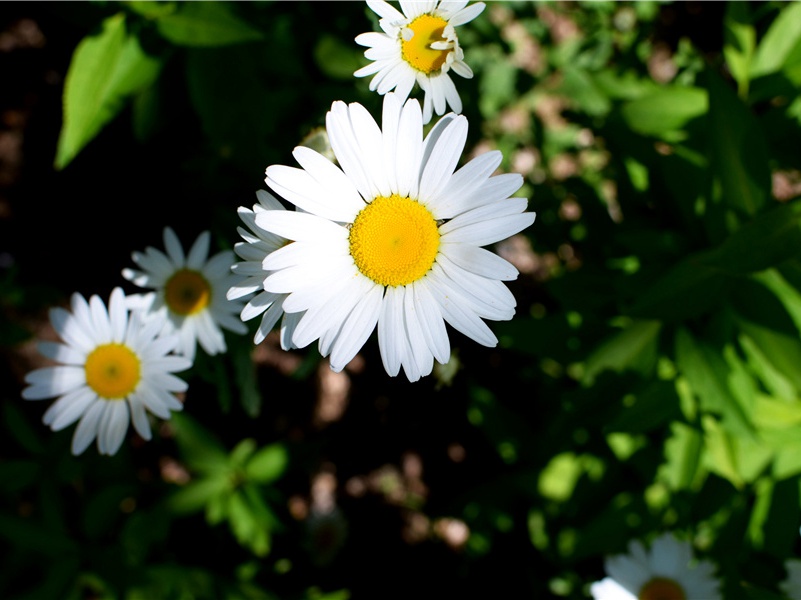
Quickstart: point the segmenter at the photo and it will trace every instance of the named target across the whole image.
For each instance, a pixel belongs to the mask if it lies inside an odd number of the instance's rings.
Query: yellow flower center
[[[679,584],[672,580],[664,578],[656,577],[647,582],[640,591],[638,596],[638,600],[685,600],[687,598],[683,589]]]
[[[440,237],[436,221],[430,212],[421,204],[410,198],[394,194],[389,197],[377,197],[358,213],[350,230],[349,236],[350,252],[360,272],[377,283],[387,286],[397,286],[409,284],[423,277],[431,268],[438,253]]]
[[[173,274],[165,285],[165,302],[174,313],[181,315],[190,315],[199,312],[209,305],[211,293],[211,288],[207,280],[198,272],[187,269],[182,269]]]
[[[87,384],[101,397],[108,400],[125,398],[135,389],[140,380],[140,361],[137,355],[129,348],[123,344],[111,343],[98,346],[88,355],[84,366]]]
[[[426,74],[439,70],[445,62],[448,54],[452,49],[439,50],[431,48],[432,43],[448,41],[442,35],[445,27],[449,24],[445,19],[428,14],[422,14],[415,19],[407,26],[413,33],[411,39],[406,40],[402,38],[401,49],[403,59],[415,69]]]

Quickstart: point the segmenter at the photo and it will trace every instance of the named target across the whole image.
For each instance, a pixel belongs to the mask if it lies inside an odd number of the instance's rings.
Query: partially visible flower
[[[801,600],[801,560],[797,559],[790,559],[784,562],[787,573],[787,577],[779,585],[780,590],[784,593],[787,598],[791,600]]]
[[[258,190],[256,194],[259,203],[254,205],[252,210],[242,207],[238,209],[239,216],[250,231],[238,226],[237,230],[244,241],[235,244],[234,251],[243,260],[232,266],[232,271],[238,276],[227,292],[227,299],[234,300],[258,292],[243,308],[240,316],[243,321],[247,321],[263,313],[259,327],[254,337],[254,344],[261,343],[283,314],[280,337],[282,349],[287,350],[293,348],[292,335],[302,313],[284,313],[283,304],[288,294],[265,291],[263,287],[264,280],[269,273],[263,268],[263,262],[268,255],[289,243],[287,239],[267,231],[257,224],[257,216],[268,211],[281,211],[285,210],[281,203],[265,190]]]
[[[691,543],[677,539],[672,533],[665,533],[655,539],[648,551],[639,540],[630,541],[628,554],[608,557],[605,561],[606,578],[591,585],[591,594],[595,600],[717,600],[722,597],[719,590],[720,583],[714,575],[715,566],[711,561],[694,559]]]
[[[462,111],[461,99],[448,73],[451,69],[464,78],[473,78],[473,72],[465,62],[455,28],[476,18],[486,6],[482,1],[468,6],[467,0],[430,0],[422,1],[400,0],[402,13],[383,0],[367,0],[368,6],[381,17],[379,23],[384,33],[374,32],[363,33],[355,38],[356,43],[369,48],[363,54],[373,62],[357,70],[354,75],[358,77],[374,75],[368,87],[382,95],[394,89],[402,103],[407,99],[416,81],[424,93],[423,122],[428,123],[432,116],[432,107],[438,116],[445,113],[447,103],[456,114]]]
[[[240,304],[227,300],[226,293],[235,278],[230,271],[235,255],[230,251],[222,251],[207,259],[209,251],[210,234],[207,230],[200,234],[186,256],[174,231],[167,226],[162,233],[167,254],[148,246],[143,253],[133,252],[132,259],[143,270],[125,269],[121,272],[124,277],[140,287],[154,289],[151,293],[131,297],[129,307],[142,310],[144,320],[156,315],[164,323],[164,334],[177,332],[179,337],[177,352],[193,361],[198,342],[207,354],[214,355],[227,350],[222,328],[241,334],[247,333],[247,328],[235,315],[241,308]]]
[[[115,288],[111,295],[108,310],[99,296],[92,296],[88,303],[78,292],[71,297],[71,312],[61,308],[50,309],[50,320],[63,342],[40,341],[38,346],[41,354],[60,364],[31,371],[24,377],[29,386],[22,390],[22,397],[30,401],[58,397],[43,415],[43,422],[54,431],[60,430],[80,419],[72,440],[72,454],[80,454],[97,438],[98,452],[111,455],[117,452],[124,438],[130,420],[140,436],[148,441],[152,437],[146,410],[163,419],[169,419],[172,411],[179,411],[183,406],[173,393],[187,390],[187,383],[172,373],[190,368],[191,363],[187,358],[169,354],[177,343],[177,336],[158,335],[163,325],[155,318],[144,324],[138,315],[129,313],[126,307],[126,297],[121,288]]]
[[[393,92],[384,97],[382,130],[362,105],[334,102],[326,120],[331,145],[341,168],[308,147],[295,147],[294,155],[301,169],[276,164],[267,168],[266,184],[300,209],[296,211],[269,210],[255,215],[255,223],[265,230],[294,242],[270,253],[260,266],[270,272],[263,282],[264,291],[286,295],[282,308],[289,313],[303,313],[292,335],[293,344],[301,348],[318,339],[321,355],[330,355],[331,368],[337,372],[350,362],[377,326],[382,361],[388,374],[395,377],[402,366],[410,382],[432,372],[434,359],[443,364],[450,359],[450,346],[445,322],[485,346],[494,347],[498,340],[482,319],[507,320],[513,317],[517,301],[503,282],[517,278],[516,268],[484,247],[523,230],[534,222],[535,214],[527,211],[527,198],[509,198],[523,183],[519,174],[492,175],[503,158],[498,150],[481,155],[455,171],[467,139],[466,117],[449,114],[442,118],[423,140],[421,109],[416,99],[403,104]]]

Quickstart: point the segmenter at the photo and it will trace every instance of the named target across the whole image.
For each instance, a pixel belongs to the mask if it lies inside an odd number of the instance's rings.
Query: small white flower
[[[302,169],[278,165],[268,166],[266,182],[273,190],[297,206],[298,211],[269,210],[255,215],[258,227],[294,242],[268,254],[261,265],[269,273],[262,283],[266,292],[287,295],[282,306],[287,313],[302,313],[291,340],[300,349],[318,338],[321,355],[330,355],[331,368],[338,372],[353,358],[377,326],[379,346],[386,371],[394,377],[402,366],[410,382],[432,372],[434,359],[446,364],[451,352],[445,322],[483,345],[494,347],[498,340],[482,319],[507,320],[514,316],[516,301],[502,281],[515,279],[518,273],[510,263],[480,246],[495,243],[531,225],[536,216],[527,209],[528,199],[508,197],[522,186],[522,176],[513,173],[491,176],[501,163],[501,153],[494,150],[474,159],[454,173],[466,141],[468,127],[466,117],[450,114],[440,119],[424,140],[420,105],[415,99],[403,103],[391,92],[384,98],[382,130],[362,105],[334,102],[327,116],[327,131],[340,168],[313,150],[300,146],[293,152]]]
[[[198,342],[207,354],[212,355],[227,351],[222,328],[241,334],[247,333],[247,328],[235,315],[241,308],[240,304],[227,300],[226,293],[235,278],[230,271],[235,258],[232,251],[222,251],[207,259],[209,251],[210,235],[208,231],[201,232],[186,256],[174,231],[167,226],[162,233],[167,254],[148,246],[143,253],[133,252],[132,259],[143,270],[125,269],[121,272],[124,277],[140,287],[154,289],[155,292],[130,297],[129,308],[143,311],[145,320],[155,315],[163,321],[165,334],[177,332],[179,339],[176,351],[193,361]]]
[[[100,454],[112,455],[117,452],[124,438],[130,420],[141,437],[149,441],[151,432],[146,410],[163,419],[170,419],[170,411],[182,410],[182,405],[173,393],[187,390],[187,383],[172,373],[190,368],[191,362],[184,357],[169,355],[177,341],[176,336],[159,336],[162,325],[156,318],[144,324],[137,315],[128,313],[126,299],[121,288],[115,288],[111,294],[108,311],[99,296],[92,296],[88,303],[80,294],[74,293],[71,300],[71,312],[61,308],[50,309],[50,320],[63,342],[39,341],[39,352],[61,365],[37,369],[28,373],[24,379],[29,385],[22,392],[22,398],[36,400],[59,397],[43,415],[43,422],[54,431],[60,430],[80,419],[72,440],[72,454],[81,454],[96,437]]]
[[[473,72],[464,61],[464,55],[454,28],[475,19],[485,8],[483,1],[467,6],[467,0],[400,0],[402,13],[383,0],[367,0],[368,6],[381,17],[379,23],[384,33],[370,32],[361,34],[355,38],[356,43],[369,48],[364,53],[366,58],[375,61],[354,72],[355,77],[374,75],[368,87],[382,95],[394,89],[402,103],[407,99],[416,81],[424,93],[423,122],[428,123],[432,116],[432,107],[438,116],[445,113],[447,103],[456,114],[462,111],[461,99],[449,74],[450,69],[464,78],[473,78]]]
[[[254,339],[255,344],[261,343],[277,322],[284,315],[280,331],[281,346],[285,350],[293,349],[292,335],[302,313],[284,313],[283,303],[288,294],[264,291],[263,282],[268,273],[263,267],[263,262],[268,255],[289,243],[287,239],[269,232],[265,230],[257,224],[257,216],[268,211],[280,211],[285,210],[281,203],[264,189],[256,192],[259,204],[253,205],[253,211],[242,206],[238,210],[239,216],[250,231],[238,226],[237,230],[244,241],[235,244],[234,251],[243,260],[232,266],[232,271],[239,276],[227,292],[227,298],[232,301],[259,291],[243,308],[240,316],[243,321],[247,321],[264,312]]]
[[[715,566],[710,561],[694,559],[690,542],[678,540],[672,533],[665,533],[654,540],[649,551],[637,539],[629,543],[629,554],[609,557],[605,561],[606,578],[591,585],[591,595],[596,600],[721,600],[720,583],[714,576]]]
[[[801,600],[801,560],[795,559],[790,559],[784,562],[787,573],[787,577],[779,585],[781,591],[791,600]]]

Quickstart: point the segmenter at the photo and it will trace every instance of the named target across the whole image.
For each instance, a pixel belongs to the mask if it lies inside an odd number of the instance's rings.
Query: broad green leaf
[[[768,269],[754,274],[753,273],[752,278],[759,282],[772,292],[774,295],[782,304],[798,330],[801,331],[801,292],[785,278],[781,270],[775,269]],[[791,268],[791,265],[782,265],[782,269]]]
[[[676,491],[692,488],[697,488],[702,482],[704,475],[704,471],[701,464],[702,438],[698,430],[683,423],[676,421],[671,424],[671,434],[664,444],[665,461],[658,469],[658,478],[666,483],[671,490]]]
[[[243,21],[231,12],[230,4],[226,2],[181,2],[177,11],[157,18],[156,24],[160,34],[174,44],[181,46],[204,47],[211,47],[263,40],[264,34]]]
[[[796,336],[779,332],[739,318],[738,325],[743,335],[747,336],[776,370],[795,387],[796,395],[801,391],[801,347],[801,340]]]
[[[801,428],[794,428],[790,439],[785,440],[778,446],[772,468],[772,474],[777,479],[796,478],[801,472]]]
[[[782,9],[760,41],[751,66],[751,79],[783,69],[792,58],[797,58],[801,47],[801,4],[794,2],[789,2],[783,5]]]
[[[721,185],[722,200],[725,205],[747,215],[755,215],[771,195],[771,178],[767,147],[763,131],[755,117],[750,110],[721,77],[712,71],[707,71],[705,79],[709,97],[709,109],[707,115],[707,132],[712,168]]]
[[[144,53],[137,38],[126,31],[124,13],[119,13],[104,20],[101,34],[84,38],[76,48],[66,75],[64,90],[64,123],[59,137],[55,163],[56,169],[62,169],[97,135],[99,131],[119,113],[128,99],[152,84],[159,75],[162,64],[161,60]]]
[[[169,496],[168,504],[175,513],[186,514],[202,510],[211,502],[229,490],[231,486],[231,480],[227,475],[221,473],[217,475],[193,480]]]
[[[269,483],[277,479],[282,475],[286,468],[288,463],[288,454],[284,446],[280,444],[272,444],[259,449],[250,459],[245,466],[245,474],[248,479],[260,483]]]
[[[688,122],[705,114],[708,109],[708,99],[706,90],[700,88],[673,86],[664,88],[640,98],[626,103],[621,108],[621,115],[630,128],[639,134],[656,136],[683,128]]]
[[[730,368],[718,350],[709,345],[702,339],[695,339],[686,328],[678,328],[675,338],[676,366],[684,376],[694,394],[698,399],[702,410],[719,414],[729,430],[739,435],[748,436],[753,435],[754,429],[744,408],[733,394],[729,386]]]
[[[763,473],[773,458],[773,450],[760,442],[733,435],[724,429],[718,420],[709,415],[705,415],[702,419],[704,431],[704,464],[711,471],[730,481],[736,488],[742,488],[746,483],[750,483]]]
[[[756,394],[753,415],[753,422],[760,430],[769,429],[783,429],[794,428],[801,424],[801,400],[794,401],[790,401],[778,399],[762,394]]]
[[[756,45],[756,31],[751,22],[748,2],[728,2],[724,21],[724,46],[723,50],[727,65],[732,75],[738,84],[738,90],[742,98],[747,95],[750,76],[750,69]]]
[[[242,440],[235,446],[231,452],[229,460],[232,467],[237,468],[242,466],[251,456],[256,449],[256,443],[254,439],[250,438],[247,438]]]
[[[659,336],[662,324],[658,321],[641,320],[633,322],[624,329],[611,335],[590,355],[585,364],[583,379],[584,385],[591,385],[596,376],[604,370],[611,370],[617,372],[632,370],[646,375],[651,372],[656,362]]]
[[[571,99],[572,103],[589,115],[598,116],[607,114],[611,108],[611,101],[596,84],[592,76],[586,70],[567,64],[563,72],[563,80],[559,88],[560,93]]]
[[[358,49],[359,47],[350,43],[346,43],[334,36],[324,33],[318,39],[314,49],[314,56],[317,66],[324,74],[333,79],[348,81],[353,80],[353,73],[365,64],[362,54]]]

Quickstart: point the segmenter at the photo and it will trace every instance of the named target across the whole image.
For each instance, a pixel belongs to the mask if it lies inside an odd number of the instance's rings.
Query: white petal
[[[450,25],[455,27],[466,23],[475,19],[484,9],[486,5],[482,2],[477,2],[469,6],[460,10],[451,16],[448,20]]]
[[[451,120],[448,125],[435,140],[430,153],[426,158],[420,183],[419,194],[420,201],[425,204],[427,198],[435,198],[446,186],[450,179],[461,156],[467,137],[468,126],[466,117],[460,116]]]
[[[79,324],[68,311],[59,307],[52,307],[49,312],[50,320],[54,328],[60,337],[69,345],[86,354],[92,351],[96,345],[92,337],[92,332],[81,328]]]
[[[22,390],[21,394],[24,399],[33,400],[53,397],[68,393],[86,384],[85,372],[82,367],[72,366],[54,366],[37,369],[26,374],[25,381],[31,385]]]
[[[98,401],[98,396],[89,387],[82,387],[74,391],[64,395],[51,405],[43,415],[42,420],[44,424],[50,426],[53,431],[58,431],[72,424],[81,417],[92,403]]]
[[[443,235],[442,242],[472,244],[478,246],[483,246],[503,240],[528,227],[534,222],[535,213],[530,213],[515,214],[487,220],[460,227]],[[442,226],[440,230],[454,221],[455,219]]]
[[[109,318],[109,315],[103,302],[98,296],[94,295],[90,299],[89,305],[93,324],[96,335],[96,342],[99,344],[106,344],[112,342],[112,331]]]
[[[423,332],[430,350],[436,360],[444,364],[450,359],[450,344],[444,320],[437,304],[426,285],[416,282],[410,286],[414,296],[414,300]]]
[[[256,216],[257,224],[265,229],[290,240],[301,241],[341,240],[346,238],[348,234],[347,229],[329,220],[311,214],[285,211],[266,211]]]
[[[40,354],[56,362],[68,365],[83,366],[87,356],[71,346],[57,342],[47,341],[38,341],[37,348]]]
[[[117,452],[124,438],[127,431],[129,422],[128,405],[126,401],[110,401],[102,418],[99,426],[98,437],[99,450],[101,454],[112,455]]]
[[[391,376],[397,376],[400,369],[405,341],[405,335],[402,329],[402,319],[403,287],[387,287],[385,293],[378,321],[378,342],[383,365],[387,373]]]
[[[109,303],[109,315],[111,331],[111,340],[115,343],[120,343],[125,337],[128,324],[128,312],[126,306],[128,303],[125,294],[121,288],[117,287],[112,290]],[[139,297],[144,303],[151,302],[155,299],[154,293]],[[135,300],[134,296],[130,297]]]
[[[305,211],[332,221],[348,222],[363,205],[353,186],[342,173],[342,177],[336,176],[331,169],[338,171],[339,169],[319,154],[319,159],[327,163],[328,167],[322,167],[311,158],[314,150],[295,151],[302,158],[298,161],[315,169],[314,174],[302,169],[280,165],[273,165],[267,168],[265,181],[274,191]],[[261,228],[277,233],[264,225],[258,214],[255,221]],[[293,214],[286,211],[278,211],[277,214]],[[260,214],[268,215],[275,211],[266,211]]]
[[[208,255],[210,243],[210,231],[202,231],[192,246],[188,255],[186,264],[187,268],[198,271],[202,269],[204,263]]]
[[[342,329],[345,334],[338,337],[332,348],[330,360],[331,368],[338,371],[345,367],[355,356],[375,329],[381,309],[383,294],[383,287],[375,283],[364,295],[348,316],[343,325]]]
[[[419,282],[424,282],[428,290],[437,302],[442,312],[443,318],[453,327],[477,342],[488,347],[496,347],[497,339],[494,334],[484,322],[472,311],[460,305],[459,298],[455,298],[449,294],[448,288],[441,285],[436,279],[427,276]]]
[[[455,264],[466,270],[483,277],[505,281],[515,280],[518,275],[517,269],[510,263],[491,251],[473,245],[456,243],[447,243],[443,242],[440,246],[440,253],[446,256]]]
[[[152,436],[149,420],[147,416],[144,403],[139,396],[137,392],[130,394],[128,400],[131,417],[131,421],[136,432],[145,440],[150,440]]]
[[[165,227],[163,237],[166,251],[171,261],[176,268],[183,268],[185,265],[185,257],[183,249],[177,236],[173,229],[169,227]]]
[[[382,18],[388,19],[394,21],[405,21],[405,17],[396,9],[385,1],[383,0],[367,0],[367,6]]]
[[[73,436],[71,450],[74,455],[79,455],[88,447],[98,434],[98,430],[99,424],[108,404],[108,401],[98,400],[87,409],[77,426]]]

